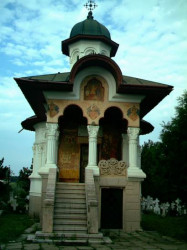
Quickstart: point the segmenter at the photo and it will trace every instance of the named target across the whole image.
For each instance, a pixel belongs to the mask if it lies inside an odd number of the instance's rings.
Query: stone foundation
[[[35,196],[30,194],[29,199],[29,215],[32,217],[41,218],[41,196]]]
[[[139,181],[128,181],[127,185],[124,191],[123,204],[124,213],[123,214],[123,228],[125,232],[128,232],[137,231],[141,229],[140,226],[141,212],[140,201],[141,195],[140,197],[140,192],[141,182]]]

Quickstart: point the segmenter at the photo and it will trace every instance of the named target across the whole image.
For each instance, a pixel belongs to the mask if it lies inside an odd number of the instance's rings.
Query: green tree
[[[32,170],[31,168],[24,167],[20,170],[17,183],[20,189],[21,187],[22,191],[23,189],[26,195],[27,195],[29,191],[30,186],[30,182],[29,178],[30,174],[31,176]]]
[[[17,179],[17,182],[15,182],[12,184],[13,188],[14,197],[15,195],[17,198],[18,207],[18,211],[26,212],[25,211],[25,205],[27,204],[28,200],[26,199],[28,194],[29,194],[30,182],[29,176],[31,175],[32,171],[32,169],[30,168],[24,167],[20,170],[19,175]]]
[[[10,180],[11,172],[10,167],[4,166],[3,167],[4,159],[3,157],[0,161],[0,180],[6,182],[8,182],[9,184]]]
[[[176,112],[175,117],[171,119],[171,121],[166,124],[164,122],[162,125],[162,130],[160,136],[161,142],[154,142],[150,141],[144,144],[142,148],[142,168],[147,175],[147,179],[143,182],[142,187],[142,192],[144,196],[149,195],[156,197],[163,201],[168,201],[174,200],[178,198],[182,199],[183,202],[187,202],[187,155],[186,157],[187,149],[187,90],[178,100],[179,105],[176,108]]]
[[[172,118],[171,122],[167,123],[168,124],[163,124],[163,128],[160,137],[162,141],[163,147],[163,152],[165,156],[165,165],[168,170],[168,178],[169,182],[170,192],[171,199],[174,199],[178,197],[182,199],[183,201],[187,202],[187,90],[178,100],[179,105],[176,108],[176,113],[174,118]]]

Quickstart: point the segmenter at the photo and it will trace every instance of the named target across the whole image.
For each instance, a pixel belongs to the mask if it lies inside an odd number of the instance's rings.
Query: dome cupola
[[[81,58],[88,55],[93,54],[101,54],[110,57],[116,56],[115,55],[119,45],[113,41],[111,39],[110,33],[108,29],[103,25],[97,21],[93,17],[92,11],[97,5],[92,1],[88,1],[88,3],[84,6],[89,10],[88,14],[87,19],[74,25],[70,33],[70,37],[62,42],[62,53],[70,57],[70,67],[72,68],[75,63]]]
[[[74,37],[78,35],[83,35],[100,36],[104,36],[109,39],[111,39],[110,33],[106,27],[94,19],[92,15],[92,14],[91,10],[88,14],[88,15],[87,19],[74,25],[74,26],[71,31],[70,36],[70,38]]]

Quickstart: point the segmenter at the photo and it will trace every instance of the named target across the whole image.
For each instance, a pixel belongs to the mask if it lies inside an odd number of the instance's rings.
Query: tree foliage
[[[160,136],[161,142],[155,142],[149,141],[143,145],[142,150],[142,168],[147,175],[147,177],[142,186],[143,194],[144,196],[149,195],[156,197],[163,201],[174,200],[179,198],[185,202],[187,202],[187,91],[185,91],[183,95],[178,99],[178,105],[176,109],[175,117],[172,118],[170,122],[162,124],[162,130]]]
[[[10,181],[11,173],[10,167],[4,166],[3,167],[4,159],[3,157],[0,161],[0,208],[2,205],[2,203],[7,202],[9,198],[10,184],[9,186]]]
[[[0,180],[6,182],[10,183],[8,182],[10,182],[10,178],[11,172],[10,167],[4,166],[3,167],[4,159],[3,157],[0,161]]]
[[[19,187],[20,186],[27,192],[29,191],[30,183],[29,176],[31,175],[32,171],[30,168],[24,167],[20,170],[18,180]]]

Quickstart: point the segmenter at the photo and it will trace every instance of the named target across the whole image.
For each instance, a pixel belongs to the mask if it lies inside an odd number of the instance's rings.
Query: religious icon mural
[[[100,111],[98,107],[95,105],[91,105],[87,110],[87,112],[89,116],[92,120],[94,120],[100,115]]]
[[[127,110],[127,115],[131,120],[136,121],[137,120],[139,116],[139,111],[140,113],[138,106],[137,108],[134,104],[132,107]]]
[[[59,113],[59,108],[55,103],[51,102],[48,104],[49,116],[52,117],[53,117]]]
[[[84,100],[90,100],[103,101],[104,99],[104,88],[102,86],[101,80],[100,82],[97,78],[93,78],[91,79],[90,79],[84,89]]]

